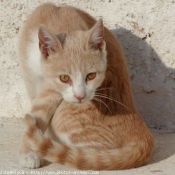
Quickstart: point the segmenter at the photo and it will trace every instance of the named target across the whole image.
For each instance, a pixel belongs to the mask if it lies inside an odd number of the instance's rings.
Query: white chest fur
[[[31,37],[31,41],[28,43],[27,47],[28,61],[28,65],[30,69],[34,76],[35,74],[36,78],[38,75],[38,77],[42,76],[41,67],[41,60],[40,62],[41,57],[41,53],[39,49],[39,42],[38,35],[38,31],[32,31],[30,37]]]

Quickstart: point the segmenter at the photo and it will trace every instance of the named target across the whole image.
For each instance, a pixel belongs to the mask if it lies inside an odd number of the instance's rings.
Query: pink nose
[[[83,98],[84,100],[85,95],[80,95],[82,96],[78,95],[75,95],[75,96],[80,102]]]

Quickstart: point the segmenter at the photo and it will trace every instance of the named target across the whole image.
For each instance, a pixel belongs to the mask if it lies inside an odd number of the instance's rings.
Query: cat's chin
[[[85,104],[91,101],[88,100],[79,102],[80,101],[66,101],[65,99],[66,102],[73,105],[80,106]]]
[[[71,104],[79,106],[82,105],[86,104],[88,101],[84,101],[86,102],[71,102]]]
[[[81,106],[86,103],[84,102],[85,103],[81,102],[75,102],[70,104],[72,104],[72,105],[80,107]]]

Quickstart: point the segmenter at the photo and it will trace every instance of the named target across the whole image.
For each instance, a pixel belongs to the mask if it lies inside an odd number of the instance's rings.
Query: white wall
[[[58,5],[72,5],[83,9],[92,15],[97,18],[102,17],[106,26],[114,32],[122,46],[128,61],[128,65],[130,72],[132,87],[135,100],[138,108],[144,119],[149,126],[170,131],[175,131],[175,54],[175,0],[98,0],[94,1],[90,0],[50,0]],[[0,3],[0,116],[5,117],[23,117],[24,113],[28,110],[30,106],[29,102],[20,73],[19,65],[17,59],[17,43],[19,35],[19,31],[22,27],[24,22],[35,7],[41,3],[47,1],[41,0],[26,1],[20,0],[1,0]]]

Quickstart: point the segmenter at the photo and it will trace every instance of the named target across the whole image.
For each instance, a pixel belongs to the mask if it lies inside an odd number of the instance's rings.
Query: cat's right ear
[[[62,46],[60,42],[57,38],[57,37],[51,34],[45,25],[40,25],[38,33],[39,41],[39,46],[40,50],[44,57],[45,58],[47,59],[49,55],[53,54],[57,52],[62,51]]]

